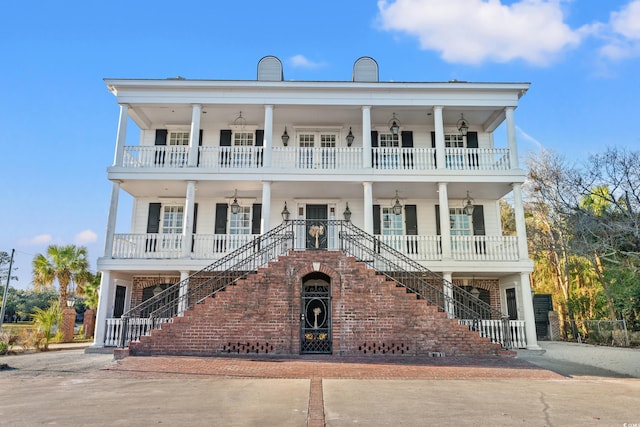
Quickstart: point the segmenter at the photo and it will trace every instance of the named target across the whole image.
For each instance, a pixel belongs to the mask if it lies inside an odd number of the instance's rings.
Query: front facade
[[[327,82],[284,81],[281,62],[275,57],[264,57],[259,63],[256,81],[106,79],[107,88],[117,97],[120,113],[113,165],[107,170],[112,189],[104,256],[97,261],[102,278],[94,347],[113,346],[122,341],[122,318],[130,309],[215,262],[223,259],[286,221],[299,228],[288,249],[339,251],[342,245],[339,223],[346,222],[410,263],[429,270],[491,305],[519,328],[519,347],[537,348],[529,279],[534,264],[528,257],[521,190],[526,174],[518,165],[514,112],[529,87],[528,83],[469,83],[465,82],[409,83],[378,81],[377,62],[364,56],[355,62],[351,81]],[[515,212],[516,235],[503,234],[499,202],[506,197],[512,201]],[[116,231],[119,201],[124,193],[132,197],[131,223],[125,232]]]

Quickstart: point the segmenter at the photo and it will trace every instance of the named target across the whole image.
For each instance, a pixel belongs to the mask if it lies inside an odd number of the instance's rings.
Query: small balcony
[[[178,259],[183,257],[184,236],[180,234],[154,234],[115,234],[111,257],[115,259]],[[514,262],[519,260],[517,236],[451,236],[452,260],[460,261]],[[256,235],[193,234],[186,239],[186,244],[191,245],[187,250],[190,259],[216,260],[251,241]],[[441,236],[429,235],[378,235],[379,240],[416,261],[442,261]],[[339,250],[338,234],[329,230],[327,237],[327,250]],[[304,233],[297,233],[300,238],[294,240],[296,249],[305,249]]]
[[[208,171],[222,171],[233,169],[310,170],[318,173],[338,171],[353,171],[369,169],[397,171],[407,174],[418,172],[442,170],[469,171],[508,171],[512,167],[509,158],[509,149],[505,148],[492,149],[478,148],[445,148],[444,164],[438,165],[436,148],[426,148],[375,147],[371,149],[371,160],[366,160],[364,149],[360,147],[313,148],[297,147],[272,147],[268,162],[264,146],[234,146],[230,147],[210,146],[198,147],[198,160],[192,164]],[[161,169],[186,168],[189,164],[189,146],[164,146],[125,146],[121,167],[127,168],[148,168]]]

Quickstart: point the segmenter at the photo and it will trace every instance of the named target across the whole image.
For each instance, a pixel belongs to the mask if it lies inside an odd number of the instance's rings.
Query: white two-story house
[[[528,255],[521,186],[527,174],[519,166],[514,113],[529,83],[411,82],[380,82],[377,62],[365,56],[355,61],[352,78],[341,81],[286,81],[280,60],[270,55],[258,61],[257,80],[105,79],[107,88],[115,97],[120,109],[114,159],[107,172],[112,188],[104,255],[97,261],[102,277],[94,346],[117,346],[135,321],[126,315],[129,310],[159,294],[284,223],[290,223],[294,232],[286,250],[342,250],[340,227],[345,223],[401,255],[406,262],[427,269],[493,307],[508,319],[515,347],[537,348],[529,275],[534,266]],[[514,205],[516,235],[503,234],[499,202],[506,198]],[[132,212],[122,212],[117,206],[124,192],[133,198]],[[115,232],[119,214],[131,219],[126,233]],[[188,307],[180,301],[174,314],[181,315]],[[449,287],[442,290],[445,298],[457,299]],[[457,316],[449,302],[442,308]],[[374,248],[363,260],[380,253]],[[123,313],[130,323],[123,327]]]

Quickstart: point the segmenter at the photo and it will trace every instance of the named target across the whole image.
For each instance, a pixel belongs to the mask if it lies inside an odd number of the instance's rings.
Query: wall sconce
[[[392,208],[394,214],[396,215],[400,215],[402,212],[402,206],[399,201],[398,192],[396,189],[396,199],[394,204]]]
[[[284,208],[281,213],[282,217],[282,218],[284,221],[288,221],[290,216],[290,213],[287,208],[287,204],[285,200]]]
[[[234,199],[230,207],[231,207],[231,213],[234,214],[238,214],[240,210],[240,206],[237,201],[237,190],[236,188],[234,195]]]
[[[400,126],[400,122],[398,118],[396,117],[396,113],[394,112],[392,117],[389,121],[388,123],[389,127],[390,130],[393,135],[398,135]]]
[[[462,136],[466,136],[468,132],[468,128],[469,128],[467,120],[463,118],[465,117],[463,115],[461,112],[461,117],[458,121],[456,126]]]
[[[350,220],[352,213],[349,208],[348,203],[347,201],[346,206],[346,208],[343,214],[345,221],[350,221]]]
[[[353,142],[355,137],[354,136],[352,132],[351,126],[348,134],[346,137],[348,147],[352,147],[351,146]]]
[[[474,199],[470,198],[469,191],[467,191],[467,196],[465,200],[466,203],[463,209],[463,211],[466,215],[471,216],[473,215],[474,209],[473,200]]]
[[[289,139],[290,138],[287,132],[287,129],[285,125],[285,129],[284,132],[281,137],[283,145],[284,146],[286,147],[288,145]]]

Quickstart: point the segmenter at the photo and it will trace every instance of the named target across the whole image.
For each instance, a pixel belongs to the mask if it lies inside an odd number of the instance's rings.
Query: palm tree
[[[36,290],[40,290],[53,287],[54,280],[57,280],[59,287],[59,305],[61,309],[65,306],[70,283],[77,282],[81,292],[82,285],[86,282],[87,273],[89,266],[87,256],[87,250],[84,246],[78,247],[71,245],[60,246],[56,245],[50,245],[47,249],[47,255],[37,254],[34,258],[32,263],[33,271],[33,285]]]

